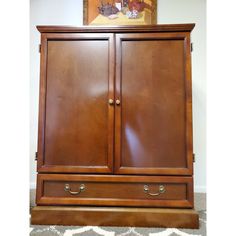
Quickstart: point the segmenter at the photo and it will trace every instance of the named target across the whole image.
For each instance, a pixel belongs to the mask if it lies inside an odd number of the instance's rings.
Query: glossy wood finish
[[[135,174],[192,175],[192,136],[191,113],[191,75],[188,70],[190,62],[190,58],[185,55],[190,53],[190,37],[189,33],[156,33],[140,34],[116,34],[116,99],[121,100],[121,104],[116,107],[116,131],[115,149],[116,153],[115,168],[115,173],[124,174]]]
[[[52,175],[38,174],[37,189],[38,189],[37,196],[37,205],[80,205],[115,206],[148,206],[189,208],[193,207],[193,181],[191,177],[153,177],[139,176],[91,175],[60,175],[50,174]],[[71,191],[76,192],[81,184],[85,184],[85,190],[77,195],[72,195],[64,189],[65,184],[69,184],[71,188]],[[165,192],[157,196],[151,196],[144,191],[144,185],[148,185],[151,193],[157,193],[160,185],[165,186]]]
[[[37,26],[37,29],[42,33],[51,33],[49,32],[56,33],[105,33],[121,33],[144,32],[148,33],[155,32],[191,32],[196,24],[156,24],[158,25],[132,26],[83,26],[79,27],[73,26],[68,26],[48,25]]]
[[[36,207],[32,212],[32,223],[41,224],[138,226],[149,227],[147,226],[198,228],[198,214],[194,210],[160,209],[164,208],[193,208],[192,107],[191,72],[190,34],[195,24],[169,25],[94,27],[38,26],[41,36],[40,93],[38,150],[37,205],[47,205],[47,207]],[[144,185],[148,185],[151,193],[155,193],[160,185],[166,186],[166,192],[158,196],[149,196],[144,190]],[[77,197],[64,190],[65,184],[69,184],[72,191],[78,191],[80,185],[85,183],[85,189]],[[102,206],[108,207],[76,207],[76,205]],[[64,205],[64,207],[54,207],[54,205]],[[115,101],[109,105],[109,99]],[[70,208],[65,205],[75,205]]]
[[[81,226],[85,225],[96,226],[114,226],[147,227],[157,227],[182,228],[191,228],[195,229],[199,228],[199,221],[198,214],[196,211],[189,209],[168,209],[150,208],[106,207],[67,207],[39,206],[34,208],[31,212],[31,224],[36,225],[70,225]]]
[[[88,173],[93,172],[98,172],[105,173],[112,172],[113,166],[113,143],[114,107],[108,104],[108,99],[113,97],[114,92],[113,86],[114,70],[113,53],[114,55],[113,34],[42,34],[41,80],[40,105],[38,156],[38,172],[84,172]]]

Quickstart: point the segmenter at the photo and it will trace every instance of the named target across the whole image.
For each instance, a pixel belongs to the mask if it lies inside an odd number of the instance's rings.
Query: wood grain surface
[[[108,226],[117,226],[156,227],[183,228],[190,228],[195,229],[199,228],[199,221],[198,214],[195,210],[177,209],[169,209],[147,208],[132,208],[124,207],[126,208],[116,207],[67,207],[39,206],[34,208],[31,212],[31,224],[40,225],[40,224],[47,225],[75,225]]]

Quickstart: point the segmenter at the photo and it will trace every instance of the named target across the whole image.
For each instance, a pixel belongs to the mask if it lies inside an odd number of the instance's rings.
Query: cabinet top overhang
[[[44,33],[77,33],[84,32],[111,33],[119,33],[140,32],[183,32],[183,31],[187,32],[191,32],[195,26],[194,22],[187,24],[164,24],[135,26],[80,26],[78,27],[74,26],[70,26],[48,25],[42,25],[36,26],[39,32]]]

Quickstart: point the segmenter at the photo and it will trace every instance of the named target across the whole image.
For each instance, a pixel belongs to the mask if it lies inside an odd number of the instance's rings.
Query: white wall
[[[206,0],[158,0],[158,23],[196,23],[195,29],[193,30],[192,37],[192,41],[194,44],[194,51],[192,54],[192,69],[193,91],[193,117],[194,139],[194,151],[196,155],[195,172],[195,191],[200,192],[206,192],[206,104]],[[83,0],[31,0],[30,29],[31,44],[30,45],[30,82],[30,109],[31,107],[30,116],[30,138],[30,162],[31,166],[30,175],[30,179],[31,187],[35,187],[36,174],[36,170],[34,158],[34,154],[37,148],[37,132],[38,110],[39,71],[39,60],[38,45],[40,41],[40,36],[34,25],[42,24],[47,25],[53,24],[58,25],[82,25],[83,13],[82,4]]]

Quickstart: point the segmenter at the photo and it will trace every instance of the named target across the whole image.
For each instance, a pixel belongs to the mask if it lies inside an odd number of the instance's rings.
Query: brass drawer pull
[[[81,193],[81,192],[85,190],[85,185],[83,184],[80,185],[79,190],[78,192],[71,191],[70,186],[69,184],[65,184],[64,191],[68,192],[72,195],[77,195]]]
[[[149,186],[148,185],[144,185],[144,192],[152,196],[157,196],[165,192],[165,187],[162,185],[159,186],[159,192],[157,193],[150,193],[149,190]]]

